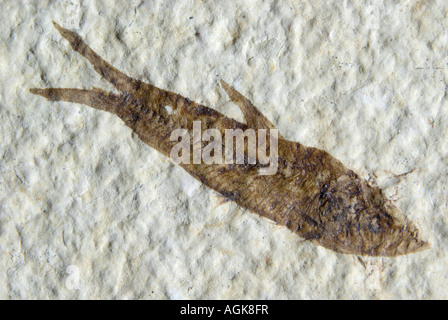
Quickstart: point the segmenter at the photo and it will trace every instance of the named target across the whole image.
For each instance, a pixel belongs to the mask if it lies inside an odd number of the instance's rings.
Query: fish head
[[[383,194],[379,188],[371,186],[364,180],[355,175],[351,174],[337,180],[332,184],[327,185],[325,195],[321,196],[319,204],[321,213],[325,209],[325,215],[319,219],[322,230],[321,236],[315,240],[325,247],[339,252],[346,253],[373,256],[396,256],[421,251],[428,248],[429,244],[419,238],[419,231],[411,222],[406,219],[401,211]]]

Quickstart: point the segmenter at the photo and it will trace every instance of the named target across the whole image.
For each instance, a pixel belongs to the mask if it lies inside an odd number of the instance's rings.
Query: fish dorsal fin
[[[227,83],[221,79],[221,84],[224,89],[227,93],[232,101],[240,108],[243,113],[248,126],[257,129],[277,129],[252,103],[245,97],[234,88]],[[278,137],[283,138],[279,133]]]

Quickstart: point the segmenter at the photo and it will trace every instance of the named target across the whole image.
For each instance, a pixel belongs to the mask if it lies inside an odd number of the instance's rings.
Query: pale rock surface
[[[447,1],[435,1],[193,1],[70,1],[8,1],[1,3],[0,88],[0,299],[88,299],[96,298],[140,299],[201,299],[205,298],[284,299],[411,299],[448,298],[448,183],[447,28]],[[30,87],[99,87],[112,90],[80,55],[74,52],[52,25],[52,20],[79,33],[94,50],[126,74],[178,93],[242,120],[242,115],[219,85],[219,78],[229,82],[254,102],[288,139],[324,149],[364,177],[383,188],[432,245],[428,251],[395,258],[372,258],[338,254],[300,239],[291,232],[221,199],[169,160],[142,143],[117,117],[76,104],[49,102],[28,92]]]

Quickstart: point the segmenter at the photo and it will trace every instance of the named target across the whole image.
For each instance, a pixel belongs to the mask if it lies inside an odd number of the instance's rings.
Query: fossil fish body
[[[259,175],[260,164],[180,164],[185,170],[202,183],[232,200],[242,207],[285,226],[302,237],[313,242],[340,253],[376,256],[395,256],[419,251],[427,247],[427,243],[419,239],[417,230],[382,193],[380,189],[373,187],[325,151],[303,145],[280,137],[278,141],[278,171],[272,175]],[[78,103],[116,114],[147,144],[168,156],[177,141],[171,141],[170,136],[173,130],[181,128],[192,131],[194,121],[200,121],[202,129],[214,128],[223,133],[227,129],[274,129],[273,125],[246,98],[225,82],[220,82],[228,95],[243,111],[247,123],[241,123],[205,106],[201,105],[179,95],[131,78],[120,72],[105,61],[84,43],[80,36],[54,23],[55,27],[74,49],[90,61],[98,73],[117,88],[122,94],[109,93],[96,88],[89,90],[53,88],[43,89],[29,89],[32,93],[40,95],[52,101],[64,101]],[[172,111],[168,112],[164,106],[170,106]]]

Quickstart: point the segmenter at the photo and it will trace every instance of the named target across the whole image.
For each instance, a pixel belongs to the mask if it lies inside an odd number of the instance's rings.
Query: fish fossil
[[[179,163],[187,172],[202,183],[238,204],[242,207],[285,226],[305,239],[341,253],[375,256],[395,256],[419,251],[428,247],[428,243],[419,239],[416,227],[384,196],[379,188],[372,186],[325,151],[287,140],[280,136],[277,141],[278,169],[273,175],[260,175],[259,171],[263,166],[261,162],[236,164]],[[170,136],[175,129],[184,129],[191,133],[194,121],[199,121],[202,128],[219,130],[222,134],[227,129],[275,129],[272,123],[260,113],[252,103],[232,87],[223,81],[221,83],[231,100],[240,107],[246,120],[245,124],[229,118],[218,112],[175,93],[160,89],[152,85],[129,77],[113,67],[86,45],[78,34],[63,28],[53,21],[60,34],[69,41],[72,48],[85,57],[102,77],[116,87],[122,93],[116,94],[96,88],[88,90],[61,88],[29,89],[34,94],[40,95],[51,101],[64,101],[78,103],[116,114],[147,144],[167,156],[178,141],[171,141]],[[265,143],[269,150],[270,140]]]

